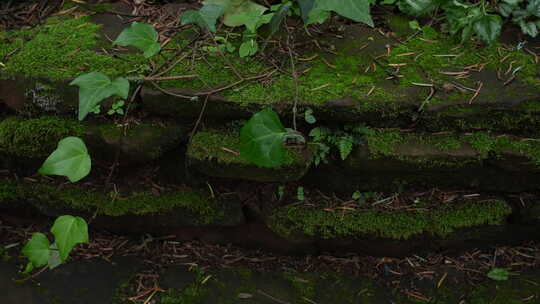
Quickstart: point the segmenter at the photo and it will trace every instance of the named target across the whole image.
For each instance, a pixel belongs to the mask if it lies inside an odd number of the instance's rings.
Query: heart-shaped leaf
[[[215,26],[218,18],[222,16],[225,10],[224,6],[220,4],[216,4],[210,3],[211,4],[206,4],[199,10],[189,10],[184,12],[181,16],[181,21],[182,25],[189,24],[195,24],[204,29],[206,29],[212,32],[216,32],[216,28]]]
[[[66,260],[74,246],[80,243],[87,243],[89,239],[88,236],[88,227],[86,222],[83,218],[65,215],[57,218],[51,229],[52,234],[55,236],[55,243],[58,247],[60,258],[63,263]]]
[[[285,154],[284,139],[287,132],[280,121],[278,115],[272,109],[268,108],[253,115],[241,130],[241,138],[240,155],[249,161],[257,165],[267,167],[278,167],[284,162]]]
[[[342,16],[355,21],[364,23],[374,27],[373,21],[371,17],[370,10],[370,0],[334,0],[330,1],[326,0],[317,0],[317,8],[322,10],[333,11]]]
[[[62,261],[60,257],[59,251],[57,246],[56,243],[53,243],[50,247],[50,256],[47,265],[49,269],[53,269],[57,267],[62,264]]]
[[[79,112],[78,116],[79,120],[83,120],[88,113],[92,112],[99,103],[106,98],[115,95],[125,99],[128,97],[129,91],[129,81],[126,79],[121,77],[117,78],[112,81],[109,77],[102,73],[98,72],[92,72],[80,76],[73,80],[70,84],[79,86]]]
[[[481,39],[490,44],[496,40],[499,36],[501,32],[502,24],[503,22],[501,17],[497,15],[489,14],[485,14],[476,21],[473,26],[475,32]]]
[[[67,137],[60,141],[57,148],[46,160],[39,170],[40,174],[57,175],[65,176],[72,182],[77,182],[89,174],[91,167],[91,159],[84,143],[80,138],[74,137]]]
[[[50,248],[49,250],[50,245],[49,241],[46,236],[42,233],[34,233],[31,238],[22,250],[22,253],[26,256],[33,266],[38,267],[42,266],[47,265],[50,255]]]
[[[160,45],[158,42],[158,34],[154,27],[148,24],[136,22],[133,22],[130,27],[124,29],[113,43],[114,45],[127,46],[133,46],[137,48],[142,51],[144,56],[147,58],[151,57],[158,53],[161,49]]]

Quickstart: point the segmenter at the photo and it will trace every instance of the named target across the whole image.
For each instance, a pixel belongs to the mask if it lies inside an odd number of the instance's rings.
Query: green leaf
[[[34,266],[30,261],[26,266],[23,272],[21,273],[25,275],[30,273],[34,268]]]
[[[305,24],[308,24],[309,19],[311,11],[312,11],[315,6],[315,0],[298,0],[299,4],[302,18]]]
[[[511,13],[518,7],[508,4],[504,3],[500,3],[502,4],[499,4],[499,11],[503,17],[509,17],[513,14]]]
[[[47,265],[50,270],[55,268],[62,264],[62,261],[60,257],[58,248],[55,242],[50,247],[50,255]]]
[[[534,22],[530,21],[526,22],[524,21],[520,21],[522,22],[519,22],[520,27],[523,33],[527,34],[534,38],[535,37],[538,35],[538,30],[537,26]]]
[[[312,124],[316,122],[317,121],[314,115],[313,114],[313,110],[309,108],[305,111],[304,115],[305,121],[310,124]]]
[[[414,16],[424,16],[436,9],[439,5],[432,0],[401,0],[398,4],[401,11],[407,14]]]
[[[209,3],[211,4],[205,4],[199,11],[193,10],[189,10],[184,12],[181,16],[181,21],[182,25],[189,24],[195,24],[204,29],[206,29],[212,32],[216,32],[216,28],[215,26],[218,19],[220,17],[224,14],[225,8],[223,5]]]
[[[278,167],[284,162],[285,154],[284,139],[286,132],[278,116],[272,109],[268,108],[253,115],[251,119],[247,122],[241,130],[240,141],[241,139],[240,155],[247,160],[257,165],[267,167]]]
[[[504,2],[511,5],[518,5],[520,3],[524,1],[522,0],[503,0],[503,2]]]
[[[65,261],[73,248],[76,244],[88,242],[88,229],[86,221],[82,218],[68,215],[64,215],[57,218],[51,229],[52,234],[55,236],[55,242],[58,248],[61,261]]]
[[[207,0],[203,2],[205,5],[210,4],[214,4],[221,5],[225,8],[224,15],[224,24],[230,27],[234,27],[243,25],[242,23],[238,23],[230,18],[236,15],[245,13],[249,15],[261,15],[268,9],[263,6],[253,2],[249,0]]]
[[[42,166],[39,170],[39,173],[49,175],[58,175],[65,176],[72,182],[77,182],[89,174],[91,167],[91,160],[84,142],[80,138],[74,137],[67,137],[60,141],[56,150],[47,158]]]
[[[540,0],[529,0],[529,2],[526,9],[530,14],[536,16],[536,17],[540,17]]]
[[[47,265],[50,255],[50,248],[49,250],[50,245],[49,241],[46,236],[42,233],[34,233],[31,238],[26,245],[22,250],[22,252],[28,259],[31,262],[32,266],[39,267]]]
[[[504,281],[508,280],[509,276],[509,271],[503,268],[494,268],[488,272],[487,275],[490,279],[498,281]]]
[[[103,100],[111,96],[116,95],[125,99],[128,97],[129,91],[129,82],[127,79],[120,77],[112,81],[111,81],[109,77],[99,72],[92,72],[80,76],[73,80],[70,84],[79,86],[79,113],[78,118],[82,121],[86,116],[89,113]]]
[[[478,19],[473,26],[475,32],[481,39],[490,44],[497,40],[501,32],[502,24],[503,22],[501,17],[497,15],[487,14]]]
[[[300,186],[300,187],[297,188],[297,199],[300,201],[304,201],[305,199],[305,193],[304,188]]]
[[[229,20],[238,26],[245,25],[248,30],[252,33],[256,33],[257,29],[263,24],[268,23],[272,17],[268,18],[268,15],[262,15],[262,12],[256,11],[247,11],[245,12],[241,12],[230,17]]]
[[[316,0],[317,8],[329,11],[333,11],[342,16],[355,21],[364,23],[374,27],[373,21],[371,17],[370,10],[370,0],[334,0],[330,1],[326,0]]]
[[[413,20],[409,22],[409,27],[413,30],[417,31],[421,31],[422,29],[417,20]]]
[[[113,43],[114,45],[127,46],[133,46],[137,48],[142,51],[144,56],[148,58],[153,56],[159,52],[161,48],[158,42],[158,34],[152,25],[143,23],[133,22],[130,27],[124,29]]]
[[[353,147],[353,137],[349,135],[341,137],[340,137],[338,142],[337,144],[340,154],[341,159],[344,160],[347,158],[352,151]]]
[[[270,27],[270,33],[268,37],[270,37],[274,35],[279,29],[282,22],[287,15],[291,7],[291,3],[287,3],[285,4],[280,6],[279,8],[274,14],[272,18],[269,23]]]
[[[239,53],[240,57],[246,57],[251,56],[256,54],[258,50],[258,42],[252,39],[242,43],[239,49]]]

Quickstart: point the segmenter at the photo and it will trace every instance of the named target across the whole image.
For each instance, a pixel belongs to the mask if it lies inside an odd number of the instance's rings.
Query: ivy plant
[[[518,24],[523,32],[533,37],[536,37],[540,31],[540,0],[531,0],[527,1],[521,0],[504,0],[499,3],[499,11],[501,15],[505,17],[510,18],[512,22]]]
[[[286,129],[282,124],[277,114],[271,108],[267,108],[251,116],[253,117],[242,127],[240,134],[241,145],[240,146],[240,156],[249,161],[260,166],[273,168],[281,166],[285,160],[285,141],[289,138],[303,142],[304,138],[296,132],[290,129]]]
[[[65,215],[57,218],[50,230],[54,237],[54,241],[52,245],[46,235],[38,232],[33,234],[31,238],[27,243],[22,250],[23,254],[29,261],[24,271],[25,274],[29,273],[36,267],[48,266],[49,269],[53,269],[66,261],[71,251],[77,244],[88,243],[88,226],[86,222],[83,218]]]

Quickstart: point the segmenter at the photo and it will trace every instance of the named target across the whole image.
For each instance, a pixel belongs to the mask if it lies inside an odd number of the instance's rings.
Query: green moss
[[[434,137],[430,137],[431,143],[441,151],[446,152],[453,152],[459,150],[462,146],[462,142],[455,136],[432,136]]]
[[[465,138],[479,154],[481,158],[486,158],[490,155],[498,157],[505,153],[516,153],[528,157],[535,166],[540,167],[540,142],[536,139],[521,139],[506,135],[500,136],[496,136],[481,132],[477,132],[465,137]]]
[[[33,158],[40,158],[48,156],[56,148],[58,141],[67,136],[74,136],[81,137],[84,133],[84,128],[79,122],[53,117],[41,117],[41,118],[29,120],[24,120],[17,118],[7,118],[0,122],[0,153],[4,153],[9,155]]]
[[[386,212],[375,210],[360,209],[353,211],[341,211],[329,212],[319,208],[309,208],[301,206],[292,206],[280,209],[271,216],[271,227],[278,233],[284,236],[294,236],[300,233],[312,237],[316,236],[326,239],[344,237],[359,237],[366,236],[397,239],[407,239],[425,233],[445,237],[459,228],[486,225],[501,225],[512,210],[504,201],[494,200],[489,200],[477,203],[459,204],[446,207],[441,207],[428,211],[406,212],[402,211]]]
[[[7,62],[4,62],[5,68],[1,71],[8,74],[23,74],[31,76],[43,76],[56,80],[60,79],[73,78],[90,71],[102,72],[112,77],[125,75],[143,68],[144,58],[141,54],[127,54],[122,56],[128,60],[121,60],[97,51],[101,46],[97,39],[97,31],[100,26],[90,22],[89,16],[71,19],[64,19],[57,17],[48,19],[47,24],[43,25],[31,30],[21,30],[5,32],[0,35],[0,58],[15,50]]]
[[[177,191],[167,192],[157,196],[149,192],[135,192],[125,195],[112,193],[105,195],[100,192],[89,190],[74,186],[67,186],[60,188],[51,185],[41,184],[22,184],[4,180],[0,188],[0,204],[15,204],[26,202],[39,209],[58,208],[66,208],[91,213],[98,210],[98,214],[109,216],[140,215],[146,215],[164,213],[177,208],[183,208],[192,214],[195,222],[201,225],[209,224],[224,217],[224,211],[217,201],[201,193],[193,191]]]
[[[376,158],[384,156],[389,156],[394,154],[396,146],[404,142],[405,138],[399,131],[393,130],[372,129],[371,131],[366,134],[365,139],[367,141],[369,149],[371,153],[372,157]]]

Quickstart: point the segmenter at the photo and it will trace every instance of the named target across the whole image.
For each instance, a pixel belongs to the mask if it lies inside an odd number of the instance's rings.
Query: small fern
[[[312,141],[315,145],[314,160],[315,165],[318,165],[322,162],[326,163],[332,149],[336,149],[341,159],[344,160],[350,155],[355,145],[361,143],[363,135],[367,134],[371,130],[361,125],[347,125],[340,129],[333,129],[325,127],[316,127],[310,131],[309,135],[312,139]]]

